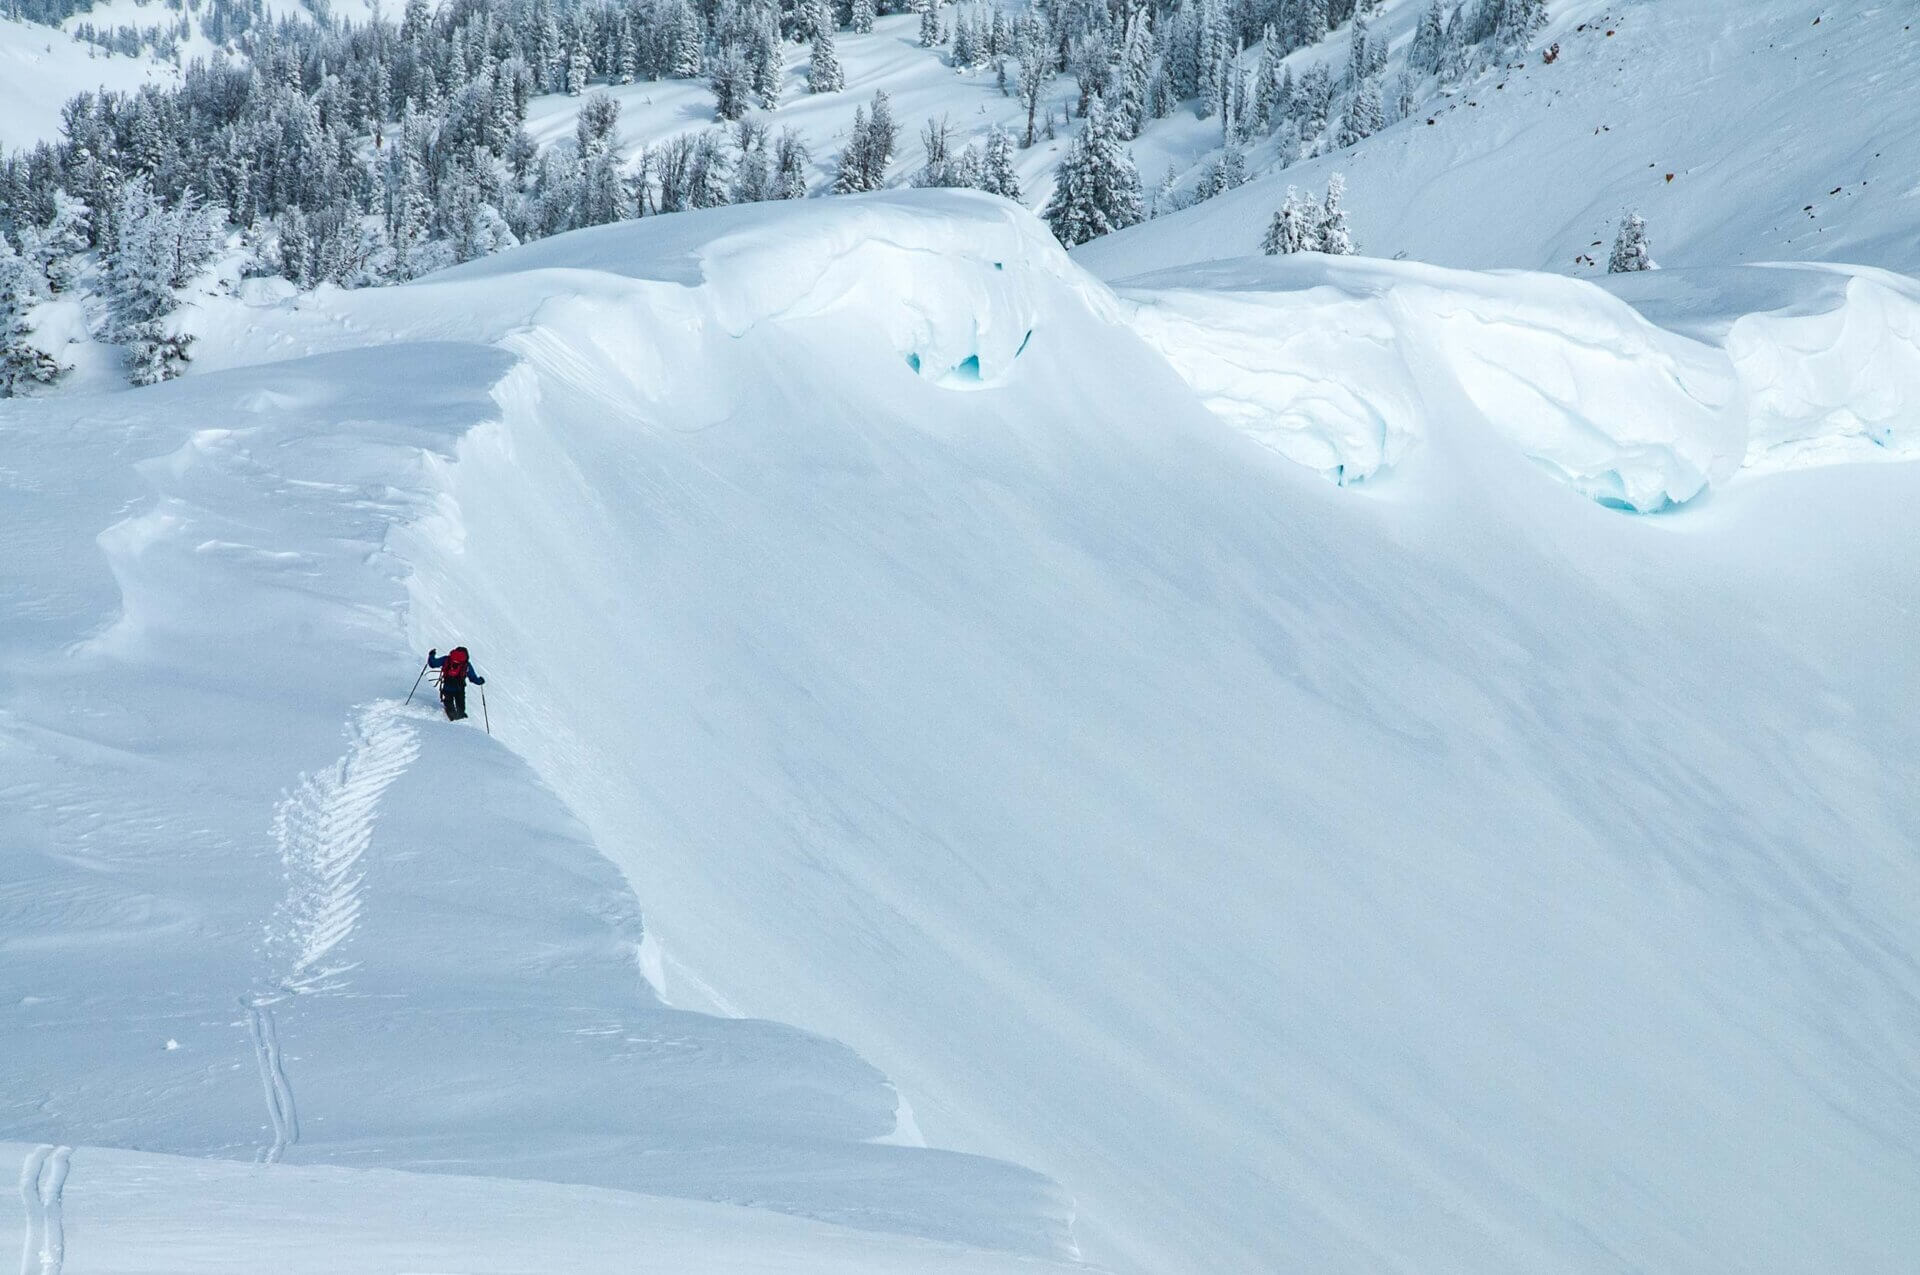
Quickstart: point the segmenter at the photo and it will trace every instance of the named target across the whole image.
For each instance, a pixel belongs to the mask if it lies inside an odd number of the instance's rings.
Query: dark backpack
[[[447,655],[442,666],[442,677],[450,679],[465,679],[470,671],[468,651],[465,647],[454,647]]]

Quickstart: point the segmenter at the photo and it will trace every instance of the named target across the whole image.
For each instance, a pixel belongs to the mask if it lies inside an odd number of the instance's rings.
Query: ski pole
[[[409,706],[412,694],[416,692],[421,681],[424,677],[424,674],[430,665],[430,662],[424,662],[419,674],[405,702]]]
[[[490,737],[490,717],[488,713],[484,685],[482,685],[480,689],[483,711],[483,723],[487,733]]]

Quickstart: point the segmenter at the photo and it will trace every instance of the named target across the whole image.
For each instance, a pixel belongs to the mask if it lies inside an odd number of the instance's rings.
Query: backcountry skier
[[[449,721],[466,718],[465,697],[466,683],[470,680],[477,685],[485,685],[485,679],[471,663],[467,649],[463,646],[455,646],[443,658],[435,649],[429,651],[428,666],[440,670],[440,698]]]

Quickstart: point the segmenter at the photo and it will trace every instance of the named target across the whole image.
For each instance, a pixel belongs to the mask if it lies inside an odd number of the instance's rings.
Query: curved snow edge
[[[1641,513],[1673,507],[1748,473],[1920,455],[1920,282],[1868,267],[1777,264],[1614,277],[1604,287],[1551,274],[1454,271],[1420,264],[1316,257],[1218,262],[1129,280],[1118,287],[1135,332],[1162,354],[1216,415],[1294,461],[1345,484],[1391,469],[1432,433],[1431,403],[1464,402],[1476,410],[1474,424],[1504,438],[1559,479],[1602,504]]]

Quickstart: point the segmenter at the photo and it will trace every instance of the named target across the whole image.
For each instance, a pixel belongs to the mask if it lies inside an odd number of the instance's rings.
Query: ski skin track
[[[65,1253],[63,1202],[64,1186],[70,1171],[72,1147],[44,1144],[29,1152],[23,1163],[19,1180],[19,1189],[26,1215],[26,1227],[20,1263],[20,1275],[62,1275]]]
[[[276,808],[273,831],[287,878],[287,892],[268,927],[267,950],[272,966],[268,982],[273,990],[241,997],[269,1119],[270,1139],[255,1152],[258,1163],[277,1163],[300,1138],[299,1108],[287,1073],[273,1005],[286,994],[313,994],[339,990],[352,963],[319,964],[353,933],[362,905],[362,858],[372,841],[382,797],[419,754],[418,732],[402,718],[403,704],[382,699],[362,708],[349,731],[351,742],[345,754],[327,768],[304,777]]]
[[[292,1090],[285,1073],[277,1033],[277,1026],[270,1002],[243,999],[239,1002],[246,1013],[271,1128],[270,1141],[256,1152],[256,1162],[269,1164],[278,1163],[288,1147],[297,1142],[299,1137],[298,1119]]]

